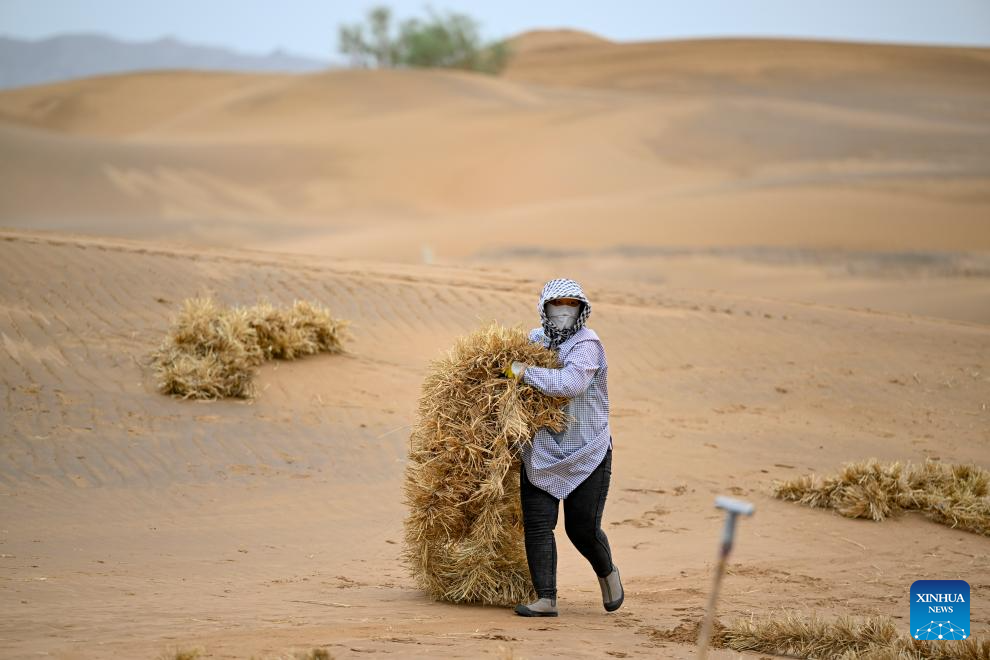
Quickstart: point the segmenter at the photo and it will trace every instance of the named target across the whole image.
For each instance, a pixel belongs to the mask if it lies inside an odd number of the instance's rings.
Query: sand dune
[[[717,247],[910,252],[990,252],[990,95],[990,56],[986,50],[760,40],[616,44],[578,33],[550,31],[521,37],[513,64],[500,79],[445,71],[342,71],[300,76],[213,74],[177,72],[116,76],[0,93],[0,224],[13,228],[46,229],[397,261],[471,263],[494,250],[517,255],[532,247],[607,251],[629,246],[705,250]],[[987,321],[966,311],[987,306],[984,294],[948,311],[953,318]],[[669,261],[664,277],[682,280],[688,271]],[[907,311],[929,313],[934,307],[924,303]]]
[[[473,269],[393,265],[36,233],[4,232],[0,245],[4,460],[0,469],[4,581],[0,652],[10,658],[45,651],[59,657],[149,657],[170,646],[203,646],[216,657],[273,654],[319,644],[343,658],[364,652],[473,657],[495,654],[499,645],[565,657],[598,657],[604,643],[633,655],[690,657],[690,646],[663,646],[653,635],[701,612],[720,522],[710,505],[714,493],[732,492],[755,500],[759,514],[745,523],[724,603],[726,616],[767,609],[766,590],[773,589],[775,606],[810,607],[824,613],[872,610],[904,617],[901,594],[923,568],[924,556],[944,557],[970,578],[990,571],[982,539],[910,516],[878,525],[811,511],[769,498],[769,481],[862,458],[988,462],[987,327],[646,286],[630,292],[595,278],[586,281],[612,368],[617,479],[605,520],[630,590],[629,605],[607,621],[595,601],[597,586],[576,553],[562,549],[560,569],[566,617],[540,631],[503,610],[428,604],[399,566],[401,469],[418,386],[428,363],[458,335],[489,319],[529,326],[540,281]],[[319,300],[355,323],[350,354],[315,358],[263,368],[256,402],[183,403],[155,394],[145,360],[181,299],[209,288],[229,302]],[[985,611],[973,607],[973,629],[990,625]]]
[[[506,73],[507,77],[553,85],[665,91],[708,90],[722,94],[745,93],[761,89],[775,96],[802,91],[825,97],[832,94],[837,101],[853,89],[860,90],[858,101],[878,105],[887,91],[899,89],[905,99],[937,109],[938,105],[918,94],[918,86],[964,92],[971,81],[987,76],[990,52],[982,48],[954,48],[779,39],[703,39],[654,42],[620,43],[585,38],[558,32],[556,39],[537,33],[520,37],[521,44]],[[974,102],[982,92],[970,89]],[[986,113],[974,103],[972,111]],[[556,47],[541,46],[556,41]]]
[[[570,50],[587,46],[595,46],[613,43],[607,39],[586,31],[567,29],[541,29],[528,31],[514,37],[507,42],[513,59],[518,61],[520,57],[538,52],[562,50]]]

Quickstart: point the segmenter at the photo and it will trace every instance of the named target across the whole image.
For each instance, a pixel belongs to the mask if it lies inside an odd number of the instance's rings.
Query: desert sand
[[[214,658],[276,658],[323,646],[336,657],[694,657],[691,641],[667,632],[701,618],[722,521],[712,505],[716,493],[753,500],[758,513],[743,523],[719,608],[723,621],[782,608],[802,613],[891,615],[907,630],[910,583],[922,577],[969,580],[974,633],[990,633],[990,562],[986,539],[910,514],[876,524],[774,500],[771,482],[867,459],[990,463],[990,50],[746,40],[617,44],[579,33],[557,32],[524,36],[509,69],[498,78],[434,71],[338,71],[302,76],[166,73],[115,76],[0,93],[0,377],[6,390],[0,420],[0,656],[139,659],[193,647]],[[459,336],[490,320],[532,328],[542,281],[561,275],[581,280],[595,305],[591,321],[609,355],[615,455],[605,525],[627,588],[626,604],[613,615],[602,610],[595,576],[559,530],[560,619],[532,621],[503,609],[430,603],[401,566],[402,471],[420,383],[430,363]],[[255,401],[182,402],[157,394],[148,359],[184,298],[208,292],[227,303],[318,301],[354,323],[348,353],[264,365]]]

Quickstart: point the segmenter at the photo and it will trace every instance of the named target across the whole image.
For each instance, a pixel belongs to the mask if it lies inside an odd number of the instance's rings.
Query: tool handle
[[[726,554],[720,553],[715,574],[714,582],[707,606],[705,615],[699,635],[698,643],[699,647],[698,660],[706,660],[708,649],[711,637],[715,614],[715,608],[722,578],[726,563]]]

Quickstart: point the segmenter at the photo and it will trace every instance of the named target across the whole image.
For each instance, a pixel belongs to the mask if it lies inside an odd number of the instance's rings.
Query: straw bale
[[[844,465],[838,475],[822,478],[813,475],[774,484],[774,496],[813,507],[832,508],[844,516],[854,518],[868,518],[879,521],[907,510],[918,510],[937,522],[990,537],[990,472],[978,466],[927,461],[923,464],[880,463],[874,459]]]
[[[342,336],[346,321],[335,320],[325,308],[303,301],[296,300],[290,309],[277,308],[267,303],[261,303],[246,310],[248,323],[257,335],[257,342],[266,359],[284,359],[291,360],[303,355],[310,355],[322,352],[335,353],[343,351]]]
[[[526,561],[519,497],[519,456],[524,443],[528,443],[541,426],[560,431],[565,426],[564,399],[549,397],[532,387],[501,376],[505,366],[515,360],[550,368],[560,368],[555,352],[529,342],[523,331],[493,324],[458,340],[445,356],[433,362],[421,390],[417,419],[411,434],[404,497],[409,510],[405,525],[405,560],[418,583],[433,599],[509,606],[534,596]]]
[[[734,650],[772,653],[804,658],[833,658],[848,653],[861,653],[871,648],[888,647],[897,639],[897,630],[892,620],[886,617],[872,617],[861,621],[844,616],[832,621],[825,621],[814,616],[807,618],[800,617],[788,612],[772,613],[763,619],[739,620],[724,631],[724,644]]]
[[[775,612],[758,619],[743,619],[736,621],[720,633],[718,641],[733,650],[775,654],[801,658],[838,658],[842,660],[990,660],[990,640],[975,637],[944,643],[916,640],[898,634],[899,625],[888,616],[871,616],[859,619],[843,615],[832,621],[825,621],[813,615],[809,617],[799,616],[789,612]]]
[[[208,297],[187,299],[164,340],[152,357],[160,392],[184,398],[215,399],[228,397],[249,398],[254,395],[253,377],[257,366],[267,359],[293,359],[298,356],[324,352],[334,353],[342,351],[347,322],[334,319],[325,308],[299,300],[289,309],[278,309],[265,302],[252,307],[224,307]]]
[[[990,660],[990,640],[973,636],[965,640],[935,641],[914,640],[907,638],[900,638],[889,647],[871,647],[862,652],[842,654],[838,660]]]

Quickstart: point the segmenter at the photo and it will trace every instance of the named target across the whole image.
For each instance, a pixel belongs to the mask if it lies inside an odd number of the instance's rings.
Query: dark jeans
[[[607,537],[600,526],[611,475],[612,450],[609,449],[600,465],[564,500],[565,529],[568,537],[581,554],[588,560],[599,577],[606,577],[614,569]],[[533,584],[539,598],[556,598],[556,572],[557,554],[553,530],[557,524],[559,500],[531,483],[527,477],[525,467],[521,467],[521,505],[524,523],[527,558]]]

